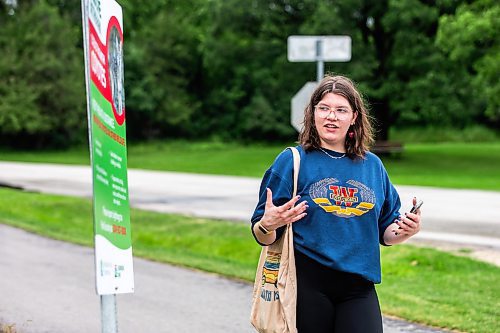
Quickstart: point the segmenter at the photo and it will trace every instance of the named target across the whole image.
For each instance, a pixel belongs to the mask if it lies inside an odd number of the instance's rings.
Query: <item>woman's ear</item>
[[[358,115],[358,112],[357,111],[353,113],[353,118],[351,122],[351,126],[352,126],[354,125]]]

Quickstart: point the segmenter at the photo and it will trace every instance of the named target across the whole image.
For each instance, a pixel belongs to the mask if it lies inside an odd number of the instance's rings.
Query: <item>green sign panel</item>
[[[126,129],[123,78],[123,54],[122,9],[114,0],[90,0],[84,10],[87,86],[91,155],[92,159],[96,278],[97,293],[102,295],[133,292],[134,284],[127,169]]]

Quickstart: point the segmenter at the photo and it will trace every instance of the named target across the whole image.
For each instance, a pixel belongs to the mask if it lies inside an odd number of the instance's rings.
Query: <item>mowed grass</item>
[[[382,158],[393,183],[403,185],[416,185],[455,188],[478,189],[500,191],[500,143],[431,143],[427,144],[409,144],[405,146],[405,150],[400,158]]]
[[[384,313],[407,319],[411,321],[424,322],[429,325],[458,330],[464,332],[498,332],[500,325],[500,268],[464,257],[455,256],[447,253],[428,248],[419,248],[407,245],[400,245],[382,249],[383,283],[377,288]]]
[[[495,266],[431,249],[419,248],[408,245],[400,245],[382,249],[383,283],[377,287],[383,312],[417,322],[468,332],[494,333],[500,325],[500,268]],[[253,240],[248,225],[239,223],[148,212],[132,209],[132,234],[134,255],[158,261],[176,264],[217,273],[230,277],[249,281],[253,281],[260,248]],[[90,201],[86,199],[29,193],[0,188],[0,222],[25,229],[46,236],[88,246],[93,244],[92,210]]]
[[[381,157],[394,184],[401,185],[416,185],[455,188],[478,189],[500,191],[500,142],[490,142],[488,143],[440,143],[406,144],[404,152],[398,156]],[[171,141],[130,144],[128,148],[128,168],[134,168],[196,173],[257,177],[261,177],[277,155],[288,145],[260,144],[245,145],[234,143]],[[86,147],[66,151],[28,152],[0,151],[0,160],[73,164],[89,164],[89,152]]]

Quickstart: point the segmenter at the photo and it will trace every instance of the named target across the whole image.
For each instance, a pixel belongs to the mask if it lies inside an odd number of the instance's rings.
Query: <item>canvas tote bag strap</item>
[[[293,169],[293,196],[291,197],[295,197],[297,194],[298,182],[298,178],[300,166],[300,155],[296,147],[290,147],[288,148],[292,151],[293,157],[294,168]]]
[[[278,287],[280,294],[280,300],[283,307],[283,312],[285,319],[287,328],[286,333],[297,333],[296,326],[296,305],[297,291],[296,274],[294,250],[292,224],[288,224],[283,238],[282,264],[284,269],[282,279],[278,283]],[[292,152],[293,156],[294,169],[293,170],[293,197],[297,196],[298,188],[298,178],[300,166],[300,155],[298,151],[295,147],[289,147]]]

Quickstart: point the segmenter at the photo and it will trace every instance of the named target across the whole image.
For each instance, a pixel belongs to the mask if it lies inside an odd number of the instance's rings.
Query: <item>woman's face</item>
[[[332,93],[327,93],[315,107],[314,114],[315,126],[319,136],[321,144],[321,147],[339,152],[345,152],[345,142],[347,133],[350,126],[354,123],[358,113],[354,113],[347,99],[340,95]]]

